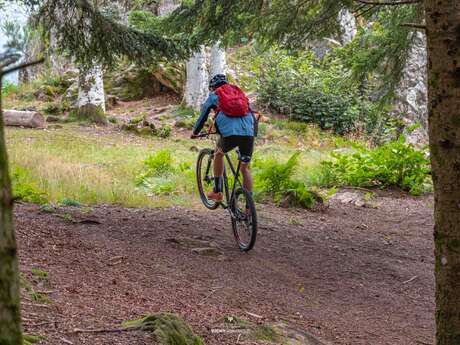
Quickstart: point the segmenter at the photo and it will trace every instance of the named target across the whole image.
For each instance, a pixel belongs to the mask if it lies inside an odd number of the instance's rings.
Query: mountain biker
[[[235,148],[239,149],[241,156],[241,170],[243,177],[243,188],[251,193],[253,189],[253,180],[249,167],[254,148],[254,141],[256,125],[256,120],[254,115],[249,106],[249,101],[245,94],[237,87],[228,83],[226,76],[222,74],[217,74],[209,81],[209,88],[210,94],[201,109],[201,113],[193,129],[191,138],[197,137],[205,124],[212,109],[215,111],[215,124],[217,133],[220,135],[214,156],[214,163],[213,167],[214,179],[214,187],[212,192],[208,193],[208,199],[218,202],[223,201],[223,183],[224,161],[224,154]]]

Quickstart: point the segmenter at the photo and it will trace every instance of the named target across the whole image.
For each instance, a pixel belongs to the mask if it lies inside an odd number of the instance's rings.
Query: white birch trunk
[[[105,100],[103,78],[103,73],[100,65],[96,65],[87,71],[80,70],[78,90],[77,111],[78,117],[101,123],[105,123]]]
[[[219,74],[226,74],[226,54],[225,49],[221,47],[219,43],[216,43],[211,49],[210,56],[210,60],[209,62],[210,66],[209,71],[210,71],[209,75],[211,78],[216,75]]]
[[[186,66],[187,74],[184,98],[186,105],[198,111],[208,95],[208,81],[209,77],[207,67],[207,59],[205,47],[203,45],[198,53],[196,53],[191,57]]]

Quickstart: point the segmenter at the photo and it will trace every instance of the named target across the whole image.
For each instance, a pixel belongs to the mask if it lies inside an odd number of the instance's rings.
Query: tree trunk
[[[1,97],[0,99],[0,344],[5,345],[22,345],[21,319],[20,314],[19,283],[19,276],[16,245],[12,217],[12,210],[13,202],[8,167],[6,147],[3,126],[3,118],[1,110]]]
[[[19,126],[33,128],[45,128],[45,121],[44,117],[40,113],[33,111],[24,111],[8,110],[4,110],[3,113],[4,124],[7,126]]]
[[[103,124],[107,123],[105,112],[105,100],[103,80],[103,74],[101,66],[97,65],[88,70],[80,70],[79,81],[78,99],[77,104],[76,114],[79,119],[88,120],[92,122]]]
[[[435,193],[435,226],[434,231],[435,257],[437,345],[455,345],[460,344],[460,2],[455,0],[425,0],[428,56],[429,114],[429,131],[433,178]]]
[[[210,71],[209,76],[212,77],[218,74],[226,74],[226,54],[225,49],[220,46],[218,42],[211,48],[210,57],[210,63],[209,61],[210,66],[209,71]]]
[[[187,71],[187,77],[184,96],[186,105],[191,107],[196,110],[200,109],[201,105],[205,100],[208,94],[208,78],[206,52],[205,48],[203,45],[198,53],[194,54],[187,63],[186,69]]]

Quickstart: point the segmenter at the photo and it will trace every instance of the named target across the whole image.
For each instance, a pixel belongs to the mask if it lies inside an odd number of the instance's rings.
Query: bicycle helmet
[[[226,76],[223,74],[218,74],[211,78],[211,79],[209,82],[209,90],[213,90],[223,85],[228,83]]]

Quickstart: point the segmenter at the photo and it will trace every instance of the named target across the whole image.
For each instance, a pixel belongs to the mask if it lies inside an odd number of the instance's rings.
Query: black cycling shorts
[[[235,136],[223,137],[221,136],[217,144],[218,148],[219,146],[225,154],[235,148],[238,148],[241,155],[244,159],[242,160],[249,160],[252,156],[254,149],[254,137],[250,136]]]

